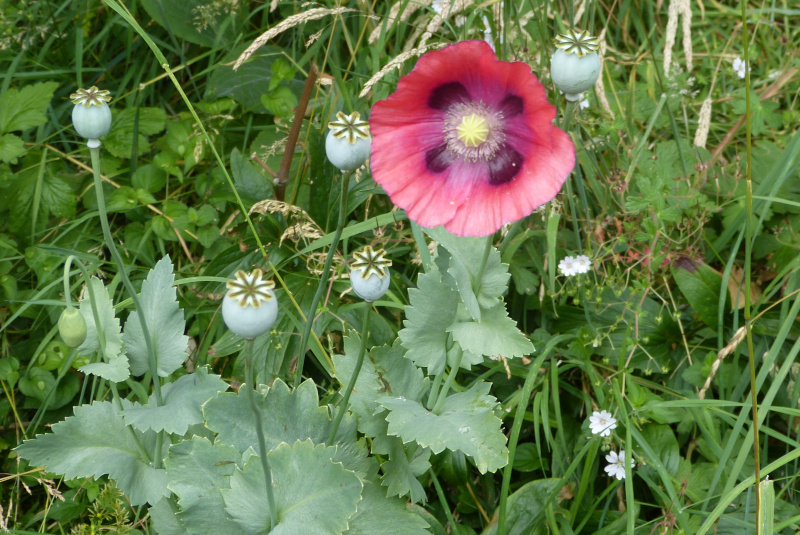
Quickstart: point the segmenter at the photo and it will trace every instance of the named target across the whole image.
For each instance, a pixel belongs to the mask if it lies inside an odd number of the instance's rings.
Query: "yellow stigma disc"
[[[489,132],[487,121],[482,117],[476,114],[471,114],[463,118],[457,129],[458,139],[463,142],[466,147],[476,147],[487,140]]]

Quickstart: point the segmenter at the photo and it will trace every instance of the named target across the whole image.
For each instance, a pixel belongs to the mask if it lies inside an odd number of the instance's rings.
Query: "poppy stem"
[[[365,305],[360,334],[361,340],[358,357],[351,377],[345,389],[344,396],[339,405],[337,411],[327,442],[328,447],[333,445],[335,438],[344,415],[347,411],[350,397],[354,389],[364,361],[368,334],[369,314],[372,304],[367,302]]]
[[[263,425],[260,413],[255,396],[257,389],[254,377],[254,362],[252,362],[254,340],[250,339],[245,341],[245,346],[243,350],[245,363],[245,386],[248,393],[248,398],[253,414],[259,447],[260,459],[265,478],[265,485],[267,496],[270,519],[270,530],[276,527],[279,521],[274,497],[271,470],[267,456],[266,442],[264,436]]]
[[[345,221],[350,178],[354,171],[349,171],[342,174],[342,188],[340,198],[340,203],[338,221],[337,225],[325,262],[318,287],[308,311],[306,315],[306,325],[301,340],[298,357],[297,366],[295,372],[294,385],[295,389],[301,383],[308,341],[316,314],[317,308],[321,299],[323,292],[327,286],[328,278],[333,258],[338,247]]]
[[[454,381],[462,360],[463,354],[462,348],[458,344],[455,360],[453,364],[443,386],[438,395],[436,403],[431,411],[433,414],[438,414],[442,407],[452,385]]]
[[[493,233],[485,238],[486,240],[483,255],[477,272],[476,277],[473,281],[473,290],[476,296],[478,295],[482,282],[482,278],[488,259],[490,253],[493,246]]]

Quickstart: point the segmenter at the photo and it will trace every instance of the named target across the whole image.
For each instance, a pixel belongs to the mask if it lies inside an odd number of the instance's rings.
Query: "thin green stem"
[[[534,384],[539,375],[539,369],[544,361],[558,344],[573,337],[573,335],[560,335],[550,340],[542,352],[529,366],[528,373],[524,383],[516,410],[509,441],[509,459],[503,473],[498,511],[497,535],[506,535],[506,509],[516,449],[524,417]]]
[[[245,387],[248,393],[248,397],[255,422],[256,433],[259,445],[259,454],[265,479],[265,485],[271,522],[269,528],[270,531],[279,523],[273,490],[271,470],[269,463],[263,426],[261,415],[255,396],[257,389],[254,379],[254,364],[252,361],[254,341],[252,340],[245,340],[245,345],[243,349],[245,364]]]
[[[356,364],[349,382],[345,390],[344,396],[338,406],[335,418],[333,422],[327,442],[329,446],[334,444],[335,438],[342,420],[349,406],[349,400],[354,389],[359,375],[362,368],[366,352],[366,348],[368,333],[369,311],[370,313],[371,303],[365,303],[360,335],[361,335],[361,342],[357,359]]]
[[[444,511],[451,529],[450,533],[456,535],[459,533],[457,526],[451,512],[444,492],[432,468],[429,471],[432,480],[442,507]]]
[[[760,450],[758,420],[758,405],[755,355],[752,337],[751,315],[751,265],[753,236],[752,169],[751,82],[749,48],[749,37],[747,21],[746,2],[742,0],[740,4],[743,30],[745,73],[745,95],[746,111],[745,115],[746,137],[746,222],[744,279],[744,293],[745,307],[744,314],[746,338],[750,376],[750,382],[752,402],[752,420],[754,440],[754,454],[756,519],[761,518],[760,459]],[[760,535],[760,523],[756,521],[756,535]]]
[[[332,261],[338,246],[344,226],[346,214],[348,192],[349,190],[349,183],[352,172],[345,172],[342,177],[342,188],[340,198],[339,216],[336,229],[325,262],[317,290],[312,300],[309,311],[306,315],[306,322],[301,341],[294,381],[294,386],[297,387],[301,383],[305,357],[308,341],[316,314],[316,311],[324,291],[327,286]]]
[[[493,244],[493,234],[486,237],[485,247],[484,250],[475,279],[472,282],[473,290],[476,296],[478,295],[482,282],[482,278]]]
[[[430,411],[433,407],[438,397],[438,395],[442,382],[444,379],[444,370],[435,376],[430,388],[428,400],[426,404],[426,408]]]
[[[456,353],[455,362],[451,365],[451,369],[443,386],[438,395],[436,403],[431,411],[435,414],[438,414],[441,409],[458,372],[463,356],[463,351],[460,345],[456,345]]]
[[[147,322],[135,289],[127,275],[125,264],[115,245],[113,236],[111,233],[106,210],[102,182],[100,174],[100,147],[90,148],[91,162],[99,216],[101,226],[105,241],[123,283],[130,296],[139,319],[148,353],[148,360],[157,407],[163,405],[160,380],[158,374],[158,357],[155,350]],[[154,467],[158,469],[162,468],[163,459],[160,454],[164,438],[163,431],[158,433],[155,446]]]

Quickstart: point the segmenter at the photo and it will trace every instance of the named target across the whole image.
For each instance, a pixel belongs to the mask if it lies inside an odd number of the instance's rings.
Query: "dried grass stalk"
[[[704,399],[707,391],[710,387],[711,383],[717,372],[724,358],[733,352],[737,346],[741,343],[745,336],[746,332],[746,328],[743,326],[737,330],[732,339],[731,342],[718,352],[718,355],[712,366],[711,371],[702,388],[698,394],[698,399]]]
[[[408,2],[405,9],[400,14],[400,10],[404,3],[404,0],[398,0],[391,8],[387,18],[388,21],[387,26],[396,22],[401,22],[406,20],[415,12],[424,6],[427,6],[431,4],[433,0],[422,0],[418,2]],[[383,24],[381,22],[372,32],[368,38],[368,44],[375,44],[381,33]]]
[[[605,27],[600,34],[598,39],[600,44],[598,52],[598,55],[601,61],[601,72],[595,84],[595,89],[598,100],[603,108],[611,117],[613,119],[615,115],[612,110],[605,91],[602,72],[602,68],[604,55],[607,49],[607,44],[605,40],[606,31]]]
[[[711,122],[712,100],[710,94],[704,101],[699,112],[698,127],[695,134],[694,141],[694,145],[705,149]]]
[[[368,93],[371,87],[379,81],[388,73],[392,70],[399,67],[408,59],[419,56],[423,54],[430,49],[434,49],[443,47],[443,44],[434,44],[436,45],[422,46],[400,54],[389,62],[377,73],[369,79],[360,93],[359,98],[365,97]]]
[[[337,15],[346,12],[354,12],[354,9],[340,7],[332,9],[322,8],[314,8],[304,12],[293,15],[287,18],[260,35],[239,57],[233,66],[233,70],[237,70],[256,50],[278,35],[295,26],[310,20],[316,20],[331,15]]]

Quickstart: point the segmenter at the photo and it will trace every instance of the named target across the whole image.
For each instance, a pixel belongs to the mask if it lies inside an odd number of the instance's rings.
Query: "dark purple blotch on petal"
[[[520,172],[524,159],[519,152],[505,144],[503,144],[497,151],[492,159],[487,161],[489,172],[489,184],[497,186],[505,184],[512,180]]]
[[[445,111],[455,104],[469,102],[470,98],[467,89],[460,82],[448,82],[437,87],[432,91],[428,101],[428,106],[436,110]]]
[[[429,171],[435,173],[440,173],[449,167],[455,159],[455,155],[447,148],[447,144],[445,143],[427,151],[425,157],[426,166]]]
[[[502,112],[504,118],[511,118],[522,114],[524,109],[523,98],[513,94],[508,94],[501,102],[498,107],[498,111]]]

